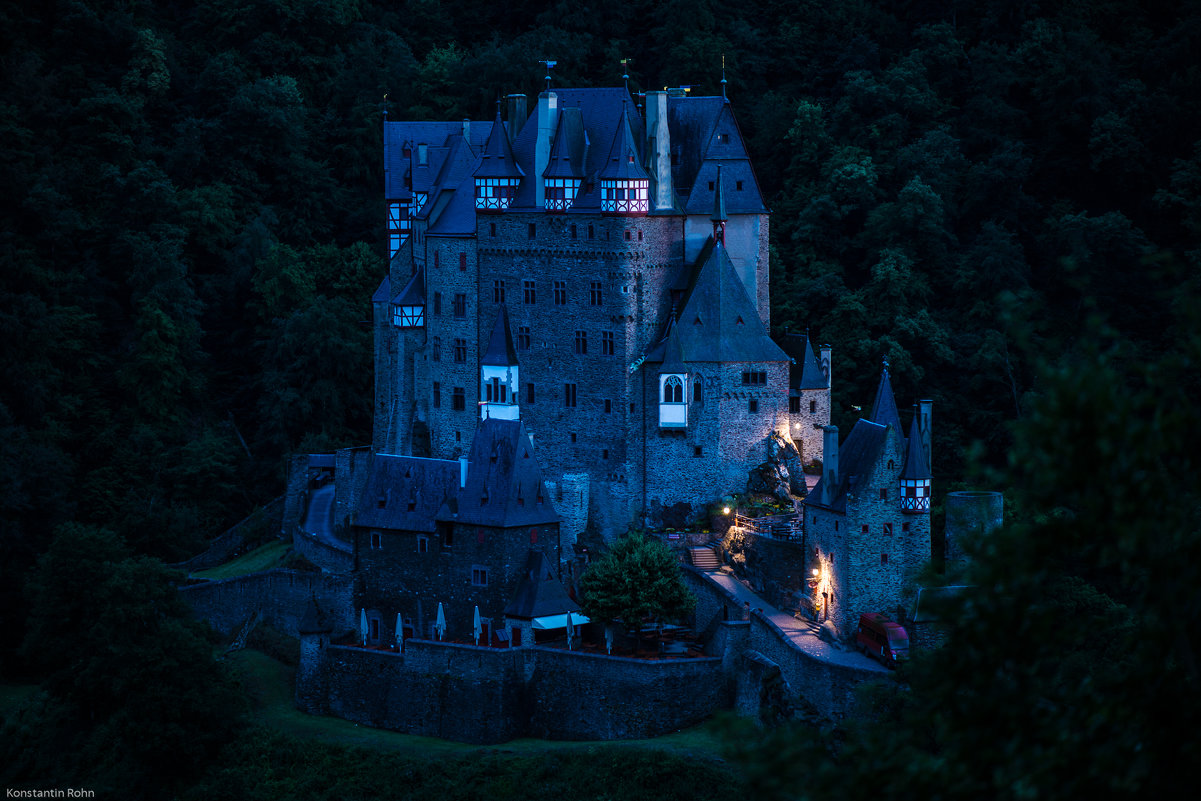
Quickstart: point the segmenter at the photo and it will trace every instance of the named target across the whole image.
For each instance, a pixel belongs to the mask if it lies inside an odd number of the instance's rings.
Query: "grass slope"
[[[282,566],[291,546],[287,542],[276,540],[261,546],[219,566],[193,573],[193,577],[216,580],[245,575]]]

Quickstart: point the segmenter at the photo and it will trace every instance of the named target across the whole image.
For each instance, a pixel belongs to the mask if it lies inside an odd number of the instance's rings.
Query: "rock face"
[[[767,460],[752,469],[748,474],[747,493],[772,495],[781,505],[792,506],[795,499],[793,496],[804,497],[806,490],[802,472],[800,455],[794,445],[786,440],[774,431],[766,440]]]

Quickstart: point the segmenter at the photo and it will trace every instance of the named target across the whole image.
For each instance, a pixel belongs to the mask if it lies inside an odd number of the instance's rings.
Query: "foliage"
[[[84,780],[103,792],[119,791],[126,797],[152,797],[181,782],[193,779],[237,727],[240,707],[235,690],[213,659],[211,647],[176,591],[173,575],[153,559],[135,555],[110,531],[68,523],[61,527],[28,583],[31,599],[29,629],[23,647],[27,660],[45,677],[43,702],[6,725],[4,759],[7,783],[65,784]]]
[[[603,556],[593,562],[581,578],[581,607],[586,615],[595,620],[622,620],[628,628],[636,629],[645,618],[676,619],[695,607],[696,599],[683,583],[675,557],[660,541],[638,533],[630,533],[617,540]]]

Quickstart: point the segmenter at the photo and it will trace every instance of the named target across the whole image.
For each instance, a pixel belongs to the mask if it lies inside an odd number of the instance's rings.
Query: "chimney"
[[[652,201],[654,209],[665,210],[672,208],[673,200],[673,191],[671,167],[671,144],[668,123],[667,100],[667,92],[663,91],[646,92],[646,118],[647,148],[650,170],[655,182]]]
[[[545,181],[543,174],[548,165],[557,123],[557,95],[550,91],[544,91],[538,96],[537,117],[537,135],[535,149],[534,177],[535,183],[535,206],[540,209],[545,207]]]
[[[467,456],[459,456],[460,472],[460,487],[461,489],[465,488],[468,471],[469,460]]]
[[[462,121],[462,136],[465,142],[470,146],[470,134],[471,120],[465,117]]]
[[[511,94],[507,96],[508,112],[508,127],[511,143],[515,141],[528,116],[527,105],[527,96],[523,94]]]
[[[821,503],[828,506],[833,503],[839,467],[838,462],[838,428],[834,426],[824,426],[823,431],[823,461],[822,492]]]
[[[924,399],[919,401],[919,424],[927,470],[932,476],[932,400]]]
[[[829,344],[825,344],[820,347],[820,365],[826,379],[828,388],[832,388],[832,375],[831,377],[832,365],[831,361],[832,353],[832,348]]]

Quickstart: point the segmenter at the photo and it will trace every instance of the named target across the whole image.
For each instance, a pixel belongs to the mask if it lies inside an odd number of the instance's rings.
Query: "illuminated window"
[[[683,385],[681,379],[677,376],[673,375],[666,378],[663,385],[663,403],[683,403]]]

